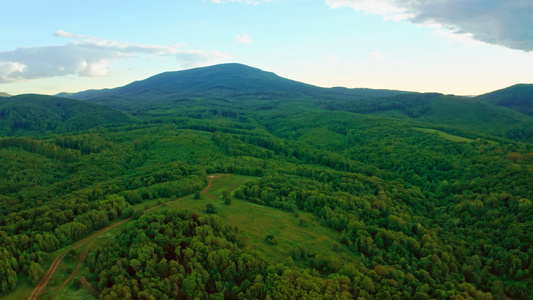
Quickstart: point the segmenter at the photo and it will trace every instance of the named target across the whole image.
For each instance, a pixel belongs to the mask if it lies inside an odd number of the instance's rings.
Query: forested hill
[[[335,99],[360,98],[395,95],[404,92],[389,90],[376,90],[361,88],[350,89],[344,88],[323,88],[287,79],[270,72],[266,72],[259,69],[240,64],[231,63],[212,66],[159,74],[144,80],[134,82],[125,86],[112,89],[100,90],[92,90],[71,94],[59,94],[60,96],[106,104],[112,107],[128,110],[135,109],[145,105],[179,99],[188,99],[192,97],[197,97],[223,99],[245,99],[249,100],[264,99],[297,98],[320,99]]]
[[[3,92],[0,92],[0,97],[10,97],[11,95],[7,93]]]
[[[499,90],[476,97],[475,99],[484,102],[509,108],[530,116],[533,116],[533,84],[518,84],[507,88]]]
[[[39,135],[53,133],[63,133],[84,130],[99,126],[111,126],[131,124],[135,122],[134,118],[123,112],[104,106],[83,101],[41,95],[27,94],[0,99],[0,135],[7,136]]]
[[[387,90],[335,88],[323,88],[283,78],[273,73],[240,64],[231,63],[180,71],[164,73],[114,89],[100,90],[92,90],[63,96],[90,101],[119,109],[142,119],[151,120],[174,118],[183,114],[196,118],[201,116],[223,114],[235,116],[247,115],[252,112],[262,116],[279,111],[298,113],[312,110],[317,111],[328,110],[345,111],[354,113],[379,115],[388,118],[401,118],[410,120],[414,125],[433,128],[474,138],[484,134],[514,139],[523,141],[533,139],[533,118],[504,107],[476,99],[435,93],[417,93]]]
[[[0,99],[0,299],[26,299],[51,266],[59,266],[40,299],[260,299],[501,299],[533,299],[533,118],[504,107],[467,98],[433,93],[404,93],[368,90],[325,89],[298,83],[246,66],[231,64],[164,74],[114,90],[94,92],[88,102],[33,94]],[[132,115],[90,101],[121,108]],[[71,285],[60,281],[73,277]]]
[[[470,98],[436,93],[409,93],[395,96],[363,99],[356,99],[341,101],[324,101],[322,105],[325,109],[345,111],[356,113],[377,115],[384,117],[406,119],[416,124],[438,128],[452,132],[457,132],[461,131],[463,135],[467,135],[474,138],[479,136],[478,134],[494,135],[519,140],[533,140],[533,118],[510,109]]]

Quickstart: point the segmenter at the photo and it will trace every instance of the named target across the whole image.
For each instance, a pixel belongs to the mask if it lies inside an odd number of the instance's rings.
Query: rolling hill
[[[504,107],[515,110],[526,115],[533,116],[533,84],[518,84],[510,87],[499,90],[476,97],[475,99],[479,101],[496,105]]]
[[[10,97],[11,95],[7,93],[3,92],[0,92],[0,97]]]
[[[376,115],[388,118],[397,118],[407,120],[413,124],[438,128],[457,133],[457,130],[474,138],[480,133],[515,139],[528,139],[533,138],[533,132],[528,131],[527,128],[533,128],[533,118],[507,108],[465,97],[435,93],[412,93],[386,97],[363,99],[357,99],[339,102],[326,102],[322,105],[327,109],[345,111],[356,113]]]
[[[123,112],[104,106],[84,101],[54,97],[50,96],[27,94],[0,99],[0,135],[5,136],[38,135],[50,133],[63,133],[88,129],[99,126],[134,124],[134,118]]]

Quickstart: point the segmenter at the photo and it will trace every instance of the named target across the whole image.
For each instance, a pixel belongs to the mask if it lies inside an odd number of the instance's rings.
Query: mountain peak
[[[271,72],[264,71],[260,69],[237,63],[226,63],[206,67],[202,67],[179,71],[165,72],[140,81],[136,81],[125,86],[106,90],[91,90],[73,94],[59,94],[64,97],[90,101],[107,105],[121,109],[130,110],[136,107],[179,99],[188,99],[198,97],[216,99],[251,100],[263,99],[298,98],[328,99],[351,98],[362,98],[374,96],[382,96],[399,94],[404,92],[398,91],[362,89],[332,89],[319,87],[281,77]]]

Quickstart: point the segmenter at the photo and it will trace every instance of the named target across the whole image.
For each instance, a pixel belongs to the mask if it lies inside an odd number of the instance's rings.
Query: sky
[[[53,95],[58,93],[117,87],[161,73],[230,62],[241,63],[291,79],[323,87],[374,88],[465,95],[479,95],[516,84],[533,82],[533,0],[154,0],[102,0],[83,1],[61,0],[1,0],[0,37],[0,91],[14,95],[28,93]]]

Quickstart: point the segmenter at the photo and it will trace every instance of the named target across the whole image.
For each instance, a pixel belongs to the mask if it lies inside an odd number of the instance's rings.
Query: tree
[[[37,263],[32,261],[30,265],[30,268],[29,272],[30,278],[33,284],[37,284],[43,276],[44,275],[44,271],[40,264]]]
[[[224,198],[224,202],[226,205],[230,205],[232,201],[232,200],[229,196],[228,198]]]
[[[212,203],[210,203],[206,205],[206,213],[215,214],[217,213],[217,209],[215,205]]]
[[[265,239],[268,244],[272,245],[276,245],[278,244],[278,240],[274,237],[274,235],[270,233],[270,234],[267,235]]]
[[[199,191],[196,191],[194,195],[194,199],[197,200],[201,199],[201,195]]]
[[[222,197],[224,201],[224,202],[226,205],[230,205],[232,201],[230,193],[228,190],[224,190],[223,192],[223,196]]]
[[[76,278],[73,278],[72,282],[72,286],[76,289],[79,289],[81,286],[81,281],[79,277],[74,277]]]

